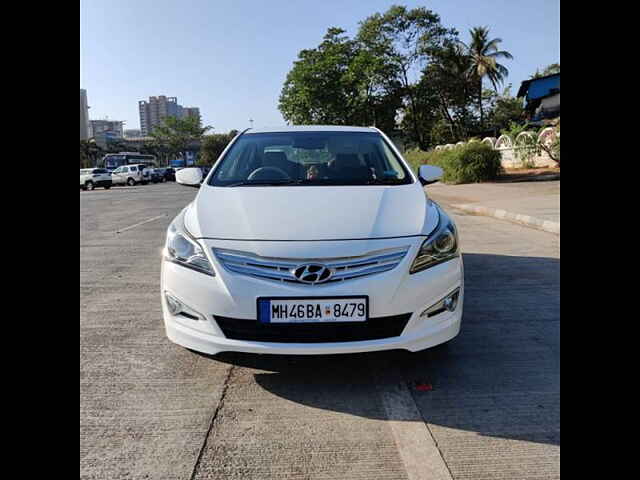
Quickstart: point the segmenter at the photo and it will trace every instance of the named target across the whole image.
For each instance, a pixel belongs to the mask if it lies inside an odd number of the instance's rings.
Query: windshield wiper
[[[247,180],[225,185],[225,187],[253,186],[276,186],[293,185],[302,184],[303,180],[285,180],[255,181],[251,181]]]
[[[394,178],[389,178],[387,179],[381,178],[379,179],[375,179],[371,180],[366,183],[368,185],[398,185],[406,183],[404,182],[406,181]]]

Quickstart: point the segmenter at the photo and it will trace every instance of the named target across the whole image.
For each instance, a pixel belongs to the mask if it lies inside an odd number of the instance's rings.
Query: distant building
[[[194,117],[198,119],[198,124],[201,128],[202,122],[199,108],[195,107],[185,107],[183,110],[183,115],[185,118],[188,117]]]
[[[182,108],[177,102],[177,97],[153,96],[147,101],[139,101],[140,129],[143,136],[149,135],[157,125],[161,124],[164,118],[171,116],[180,118],[182,112]]]
[[[142,133],[141,130],[137,129],[126,129],[128,130],[124,130],[124,138],[127,139],[133,139],[142,137]]]
[[[123,121],[103,120],[90,120],[90,136],[95,139],[96,143],[102,148],[106,148],[108,143],[124,139],[123,138]]]
[[[537,78],[530,79],[522,82],[516,97],[525,97],[526,102],[525,109],[530,120],[534,122],[542,121],[544,119],[554,118],[560,116],[560,73]]]
[[[87,101],[87,93],[85,89],[80,89],[80,140],[87,140],[89,137],[89,118],[88,111],[89,107]]]
[[[128,145],[141,145],[145,143],[150,143],[154,141],[154,137],[144,136],[140,136],[136,137],[125,137],[124,142]]]
[[[178,104],[177,97],[157,96],[151,96],[148,101],[139,101],[140,132],[142,136],[146,136],[150,134],[157,125],[161,124],[164,118],[169,117],[183,118],[186,116],[196,116],[200,118],[199,108],[191,107],[185,108]]]
[[[108,120],[90,120],[90,132],[93,137],[103,134],[108,134],[115,138],[123,138],[123,122],[121,121]]]

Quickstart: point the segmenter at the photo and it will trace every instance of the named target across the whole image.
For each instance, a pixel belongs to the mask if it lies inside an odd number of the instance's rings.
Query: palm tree
[[[503,39],[497,38],[489,40],[489,27],[475,27],[470,30],[471,41],[468,46],[462,42],[460,42],[470,59],[471,64],[468,73],[473,78],[477,81],[479,86],[478,99],[478,104],[480,115],[480,126],[483,127],[482,85],[484,77],[487,77],[496,91],[498,85],[503,83],[504,79],[508,76],[508,70],[496,61],[501,58],[510,59],[514,58],[509,52],[497,49]]]

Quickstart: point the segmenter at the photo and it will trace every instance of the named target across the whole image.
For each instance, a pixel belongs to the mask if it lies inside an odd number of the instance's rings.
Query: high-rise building
[[[89,137],[89,118],[88,111],[87,94],[85,89],[80,89],[80,140],[87,140]]]
[[[139,101],[139,106],[140,128],[142,136],[147,136],[152,132],[154,128],[162,122],[164,118],[171,116],[178,118],[182,118],[186,116],[198,116],[200,119],[199,109],[194,107],[185,108],[178,104],[176,97],[158,96],[151,96],[148,101]]]
[[[182,107],[178,105],[176,97],[156,96],[151,96],[148,101],[139,101],[140,127],[143,136],[149,135],[157,125],[161,123],[163,119],[169,116],[180,117]]]
[[[184,117],[194,117],[198,119],[198,124],[201,128],[202,122],[200,114],[200,111],[198,107],[184,107],[183,111],[184,113]]]

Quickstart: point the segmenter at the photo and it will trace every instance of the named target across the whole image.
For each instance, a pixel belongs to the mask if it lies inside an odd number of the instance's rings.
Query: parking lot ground
[[[416,354],[390,352],[337,356],[280,356],[227,354],[211,357],[191,352],[166,341],[161,318],[159,283],[161,250],[165,231],[172,217],[195,196],[196,190],[169,183],[80,193],[81,254],[80,331],[80,472],[83,479],[189,479],[193,478],[292,479],[407,479],[422,478],[485,479],[559,479],[559,236],[490,218],[454,213],[460,232],[465,263],[465,312],[461,333],[450,344]]]

